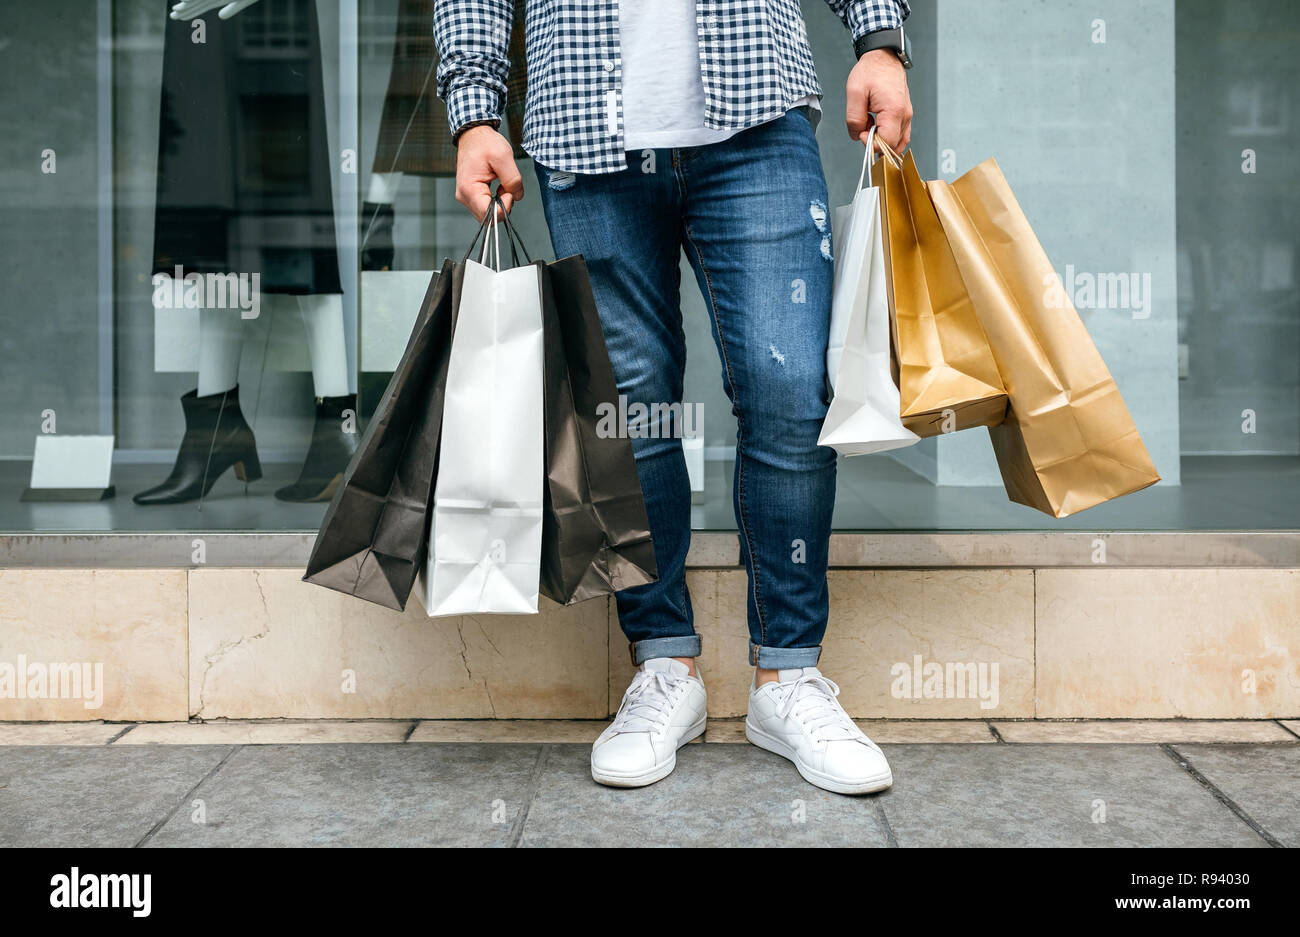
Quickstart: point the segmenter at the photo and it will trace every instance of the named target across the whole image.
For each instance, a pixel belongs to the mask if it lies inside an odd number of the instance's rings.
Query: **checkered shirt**
[[[527,0],[525,33],[528,73],[523,147],[534,159],[548,167],[580,173],[614,172],[626,168],[623,134],[618,0]],[[707,128],[741,130],[778,117],[800,98],[821,93],[798,0],[696,0]],[[438,93],[446,103],[453,135],[475,123],[499,124],[509,69],[508,51],[514,0],[436,0],[434,26],[440,60],[437,76]],[[907,0],[825,0],[857,39],[870,32],[900,27],[910,12]]]

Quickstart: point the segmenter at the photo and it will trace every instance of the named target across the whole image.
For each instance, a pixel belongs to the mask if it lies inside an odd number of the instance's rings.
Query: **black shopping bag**
[[[543,274],[544,398],[546,481],[544,500],[540,592],[558,603],[568,604],[657,581],[657,568],[645,505],[630,440],[623,434],[598,433],[602,404],[618,408],[618,393],[584,259],[577,255],[546,265]]]
[[[405,351],[326,512],[303,579],[392,609],[404,609],[416,578],[426,559],[430,512],[436,476],[446,377],[464,266],[448,259],[430,284]]]

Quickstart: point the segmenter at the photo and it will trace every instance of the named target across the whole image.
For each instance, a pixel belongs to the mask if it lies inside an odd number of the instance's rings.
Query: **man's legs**
[[[826,574],[835,485],[835,452],[816,443],[828,405],[825,364],[833,273],[827,192],[816,141],[806,115],[795,110],[774,121],[743,132],[718,145],[676,150],[673,169],[683,190],[683,240],[713,320],[714,333],[723,364],[723,381],[739,425],[733,494],[742,554],[749,572],[748,622],[751,635],[751,663],[766,670],[815,667],[828,616]]]
[[[748,614],[752,662],[759,668],[746,717],[746,738],[793,761],[804,779],[829,790],[852,794],[881,790],[893,782],[887,760],[837,703],[838,688],[817,669],[828,610],[826,571],[835,482],[835,454],[816,443],[828,404],[825,364],[833,276],[829,210],[816,142],[806,115],[794,112],[716,145],[656,152],[653,174],[631,159],[628,171],[600,177],[538,172],[556,253],[586,254],[620,392],[645,405],[679,402],[685,354],[678,300],[678,249],[683,243],[705,296],[723,365],[723,381],[739,425],[734,496],[742,552],[749,574]],[[620,620],[641,665],[613,721],[592,746],[592,778],[608,785],[635,786],[652,783],[673,770],[676,749],[704,731],[706,701],[703,684],[676,658],[699,655],[683,573],[689,533],[689,494],[679,438],[661,435],[633,440],[660,568],[661,582],[619,594]]]
[[[556,256],[585,255],[619,393],[627,398],[628,407],[638,403],[658,408],[681,400],[686,351],[680,308],[680,200],[676,177],[660,164],[668,162],[667,151],[658,151],[663,160],[629,158],[628,169],[614,174],[575,174],[536,167],[543,204]],[[680,436],[665,425],[654,439],[647,434],[631,438],[653,538],[659,579],[654,583],[616,593],[621,627],[633,646],[635,664],[659,657],[695,658],[700,654],[685,577],[685,561],[690,539],[690,489]]]

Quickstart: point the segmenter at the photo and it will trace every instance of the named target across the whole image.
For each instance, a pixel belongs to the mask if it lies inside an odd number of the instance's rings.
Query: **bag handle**
[[[876,141],[881,148],[883,154],[892,164],[896,169],[902,169],[903,165],[901,158],[883,138],[877,138]]]
[[[489,258],[489,238],[494,244],[496,269],[500,269],[501,258],[499,238],[500,225],[505,228],[514,266],[521,266],[519,257],[522,252],[525,263],[534,263],[524,244],[521,236],[510,221],[500,196],[500,184],[492,194],[491,200],[478,229],[461,260],[462,263],[468,261],[481,237],[485,239],[480,252],[480,263],[486,263]],[[500,209],[501,218],[496,217]]]
[[[478,263],[485,265],[490,265],[499,272],[501,268],[502,257],[500,242],[500,221],[497,217],[497,209],[503,207],[498,197],[494,195],[484,215],[479,228],[462,258],[462,263],[467,262],[482,237],[483,242],[479,250]],[[514,243],[509,242],[515,267],[520,265]]]
[[[874,144],[876,132],[876,124],[873,122],[868,134],[868,138],[866,144],[862,168],[855,192],[859,190],[863,187],[863,183],[867,178],[867,170],[869,165],[874,164]]]
[[[878,144],[880,148],[880,155],[885,158],[897,169],[902,169],[902,161],[898,154],[887,144],[883,138],[876,135],[877,128],[874,121],[868,133],[862,169],[856,190],[861,189],[868,178],[867,171],[869,165],[874,165],[875,155],[874,145]]]
[[[465,255],[459,260],[462,265],[469,259],[469,255],[474,252],[474,244],[478,244],[478,238],[484,237],[484,231],[487,230],[487,221],[493,214],[490,207],[484,213],[484,217],[478,224],[478,230],[474,232],[474,237],[469,240],[469,247],[465,248]]]
[[[519,265],[518,256],[515,252],[516,245],[527,264],[534,263],[524,244],[521,236],[511,221],[509,213],[505,211],[503,202],[501,198],[501,188],[499,182],[492,198],[501,208],[501,222],[504,226],[507,233],[515,265]]]
[[[498,224],[495,215],[495,205],[490,205],[487,213],[490,218],[479,257],[479,263],[486,266],[491,265],[495,270],[500,271],[500,250]]]

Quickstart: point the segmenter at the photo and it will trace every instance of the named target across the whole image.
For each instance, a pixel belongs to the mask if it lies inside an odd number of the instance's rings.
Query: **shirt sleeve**
[[[827,0],[828,4],[850,30],[855,41],[865,35],[885,29],[896,29],[902,27],[904,21],[910,14],[909,0]]]
[[[440,61],[437,73],[438,94],[447,104],[449,124],[453,138],[469,125],[487,123],[499,126],[506,92],[509,69],[508,48],[513,20],[513,0],[437,0],[434,6],[434,33]]]

